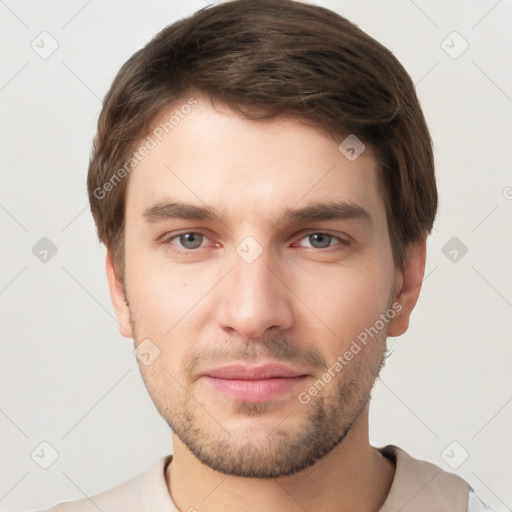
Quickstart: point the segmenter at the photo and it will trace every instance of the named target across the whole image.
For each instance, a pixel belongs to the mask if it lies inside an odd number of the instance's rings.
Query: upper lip
[[[253,380],[266,379],[280,377],[292,377],[305,376],[307,373],[295,370],[288,366],[278,363],[267,363],[269,364],[256,365],[236,364],[232,364],[205,371],[202,375],[216,378],[248,380]]]

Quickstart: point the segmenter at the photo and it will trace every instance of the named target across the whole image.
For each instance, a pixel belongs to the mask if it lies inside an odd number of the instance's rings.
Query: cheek
[[[190,287],[176,279],[172,279],[154,276],[145,276],[143,280],[134,280],[130,297],[132,309],[139,323],[146,326],[157,339],[163,336],[183,319],[191,307],[193,299]]]
[[[127,236],[126,243],[126,283],[132,309],[140,322],[159,324],[162,320],[172,326],[178,318],[186,312],[186,306],[188,302],[187,296],[190,292],[190,288],[178,269],[172,269],[161,264],[159,255],[152,255],[150,251],[142,249]]]
[[[309,325],[310,335],[316,334],[316,338],[322,330],[328,337],[337,339],[335,351],[341,351],[366,328],[371,327],[379,319],[379,315],[384,312],[387,306],[391,285],[390,277],[384,274],[381,268],[368,265],[363,266],[357,271],[352,268],[342,268],[334,269],[330,272],[319,275],[308,273],[307,277],[302,278],[297,295],[308,308],[301,304],[297,305],[306,312],[304,318]]]
[[[365,303],[369,304],[372,300],[377,299],[380,291],[379,282],[383,277],[379,274],[379,270],[373,266],[367,260],[350,264],[345,266],[341,265],[332,267],[326,272],[321,269],[316,277],[310,274],[305,278],[310,282],[310,289],[314,292],[315,296],[327,303],[332,303],[336,302],[344,305],[344,308],[348,308],[360,306]],[[311,286],[314,282],[318,283],[318,286]]]
[[[192,267],[186,269],[176,265],[159,265],[139,258],[127,273],[127,287],[130,300],[130,305],[137,327],[137,333],[139,337],[147,337],[162,345],[162,351],[166,351],[172,341],[173,351],[179,350],[178,343],[185,342],[193,330],[204,326],[205,319],[212,319],[211,300],[211,288],[219,278],[206,270]]]

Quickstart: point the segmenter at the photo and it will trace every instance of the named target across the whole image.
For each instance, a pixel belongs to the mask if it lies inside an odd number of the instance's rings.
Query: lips
[[[280,363],[270,363],[256,366],[241,364],[232,364],[209,370],[204,372],[203,376],[221,379],[244,380],[259,380],[277,378],[287,378],[298,377],[307,375],[307,372],[299,371]]]
[[[280,363],[268,363],[258,365],[232,364],[209,370],[202,374],[204,381],[211,389],[233,399],[255,402],[264,402],[287,396],[307,379],[308,374]]]

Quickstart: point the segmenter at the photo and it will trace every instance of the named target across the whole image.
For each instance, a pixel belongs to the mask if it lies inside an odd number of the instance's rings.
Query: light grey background
[[[157,458],[172,452],[171,433],[147,395],[132,352],[132,341],[121,337],[114,319],[104,271],[105,249],[98,244],[88,205],[85,183],[90,146],[102,100],[121,64],[164,26],[206,5],[206,1],[29,1],[1,0],[0,130],[1,150],[0,226],[2,235],[0,275],[1,376],[0,397],[0,512],[46,508],[58,502],[91,496],[146,470]],[[511,161],[512,111],[512,0],[453,1],[398,0],[386,1],[317,1],[347,17],[392,50],[413,77],[435,144],[440,210],[428,247],[426,278],[409,331],[400,338],[389,338],[392,353],[375,388],[370,420],[370,441],[375,447],[394,443],[418,458],[428,460],[465,478],[497,510],[512,510],[512,284],[511,273],[512,182]],[[43,263],[31,250],[42,237],[48,237],[59,251]],[[41,442],[51,443],[59,456],[47,470],[38,465],[51,462],[51,450]],[[444,246],[455,236],[469,249],[464,256],[458,246]],[[44,59],[39,54],[53,45],[51,37],[59,44],[56,52]],[[460,56],[466,40],[470,47]]]

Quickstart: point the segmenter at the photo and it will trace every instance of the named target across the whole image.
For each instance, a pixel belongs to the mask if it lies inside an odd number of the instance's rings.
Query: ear
[[[396,293],[395,302],[401,304],[401,309],[395,317],[390,322],[388,328],[388,336],[396,337],[405,333],[409,326],[409,319],[418,299],[423,279],[425,269],[426,251],[426,234],[419,241],[412,244],[409,247],[403,271],[398,271],[395,278],[395,289]]]
[[[122,283],[115,268],[110,251],[107,248],[106,263],[106,271],[110,294],[111,299],[115,312],[117,318],[119,331],[121,335],[127,338],[133,338],[129,311]]]

